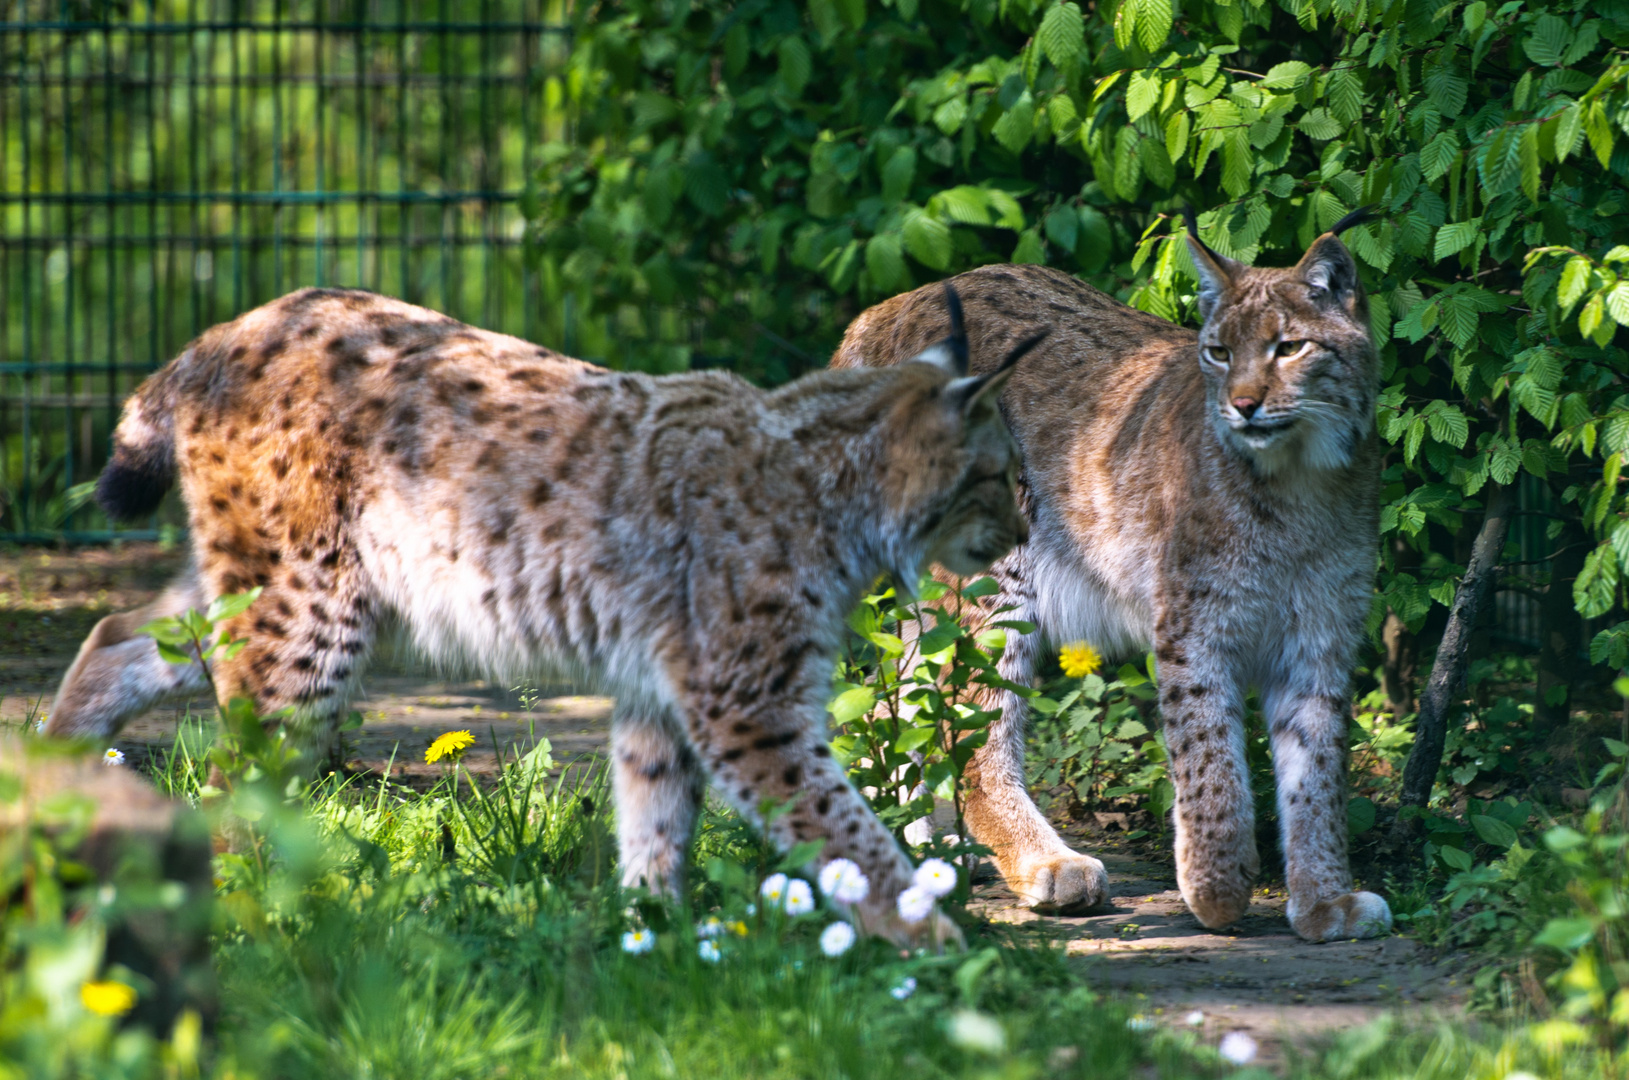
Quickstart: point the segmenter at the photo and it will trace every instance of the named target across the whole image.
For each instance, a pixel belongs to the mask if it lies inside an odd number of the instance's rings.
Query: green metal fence
[[[533,148],[562,130],[558,79],[569,41],[557,0],[0,0],[0,539],[150,536],[163,522],[116,531],[84,496],[105,459],[119,404],[134,386],[204,328],[295,288],[315,284],[356,285],[396,295],[487,327],[532,337],[548,306],[525,264],[519,199],[533,167]]]

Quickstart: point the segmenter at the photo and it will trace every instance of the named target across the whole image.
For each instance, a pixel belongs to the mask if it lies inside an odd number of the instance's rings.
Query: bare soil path
[[[1286,1050],[1399,1009],[1416,1019],[1463,1012],[1465,980],[1453,958],[1435,959],[1408,937],[1309,945],[1288,930],[1282,892],[1262,890],[1245,918],[1223,934],[1207,930],[1187,911],[1177,892],[1168,848],[1124,840],[1114,831],[1072,835],[1074,845],[1103,859],[1110,873],[1110,903],[1080,916],[1039,915],[1021,907],[999,880],[979,885],[973,907],[987,917],[1056,937],[1087,977],[1105,990],[1134,996],[1148,1022],[1191,1030],[1212,1044],[1225,1032],[1243,1029],[1259,1041],[1264,1063],[1279,1061]],[[475,772],[491,771],[496,761],[493,745],[524,753],[538,736],[550,739],[557,762],[598,760],[606,745],[611,699],[577,694],[567,687],[545,687],[528,710],[515,690],[478,681],[447,680],[388,646],[374,664],[360,709],[365,726],[347,736],[347,765],[356,772],[383,773],[413,785],[427,785],[441,773],[423,762],[423,749],[442,731],[470,729],[479,740],[464,761]],[[183,552],[133,543],[118,549],[0,549],[0,724],[46,715],[58,680],[96,619],[149,601],[183,564]],[[207,700],[157,709],[127,727],[116,744],[135,763],[172,745],[177,720],[189,709],[208,716]]]

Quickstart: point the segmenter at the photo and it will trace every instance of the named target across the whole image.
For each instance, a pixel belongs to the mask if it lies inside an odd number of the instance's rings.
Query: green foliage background
[[[1618,481],[1629,438],[1626,357],[1614,336],[1629,320],[1629,248],[1620,217],[1629,206],[1628,0],[1474,0],[1124,0],[1093,7],[1047,0],[629,0],[580,8],[568,74],[552,88],[578,117],[570,139],[553,143],[525,209],[548,292],[574,296],[587,353],[657,371],[725,361],[753,378],[776,382],[822,362],[850,318],[872,301],[986,262],[1044,262],[1080,275],[1141,309],[1192,323],[1194,279],[1181,237],[1180,207],[1196,205],[1203,239],[1222,252],[1252,262],[1287,264],[1346,210],[1373,203],[1380,219],[1345,235],[1363,267],[1386,364],[1379,427],[1390,444],[1381,594],[1412,630],[1451,595],[1462,566],[1454,538],[1479,512],[1490,484],[1513,484],[1524,472],[1551,489],[1551,539],[1570,528],[1591,549],[1573,588],[1578,611],[1594,618],[1616,610],[1629,544]],[[1598,635],[1594,659],[1629,661],[1629,623]]]

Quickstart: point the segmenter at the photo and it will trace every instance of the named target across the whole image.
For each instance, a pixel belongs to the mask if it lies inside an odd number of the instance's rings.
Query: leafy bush
[[[1168,778],[1163,733],[1151,729],[1152,704],[1156,699],[1156,688],[1147,673],[1128,663],[1107,679],[1094,671],[1064,682],[1030,703],[1037,716],[1032,726],[1030,780],[1035,786],[1064,793],[1082,809],[1107,809],[1121,799],[1133,799],[1135,808],[1149,813],[1156,828],[1164,831],[1166,815],[1174,803],[1174,787]]]
[[[932,814],[936,798],[954,807],[960,836],[965,772],[972,755],[987,739],[989,723],[1000,714],[996,696],[1005,689],[1032,698],[1037,691],[1006,682],[996,670],[1010,633],[1032,633],[1032,624],[1003,618],[1009,608],[988,609],[978,602],[999,590],[993,578],[980,578],[955,587],[925,576],[917,585],[915,597],[901,597],[892,586],[864,598],[849,620],[854,636],[837,672],[830,712],[842,731],[832,742],[834,753],[869,797],[879,817],[899,834],[908,823]]]

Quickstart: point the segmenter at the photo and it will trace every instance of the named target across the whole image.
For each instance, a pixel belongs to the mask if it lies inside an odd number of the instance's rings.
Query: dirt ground
[[[1081,916],[1044,916],[1025,910],[998,880],[979,885],[974,908],[988,917],[1056,937],[1094,983],[1137,998],[1149,1022],[1191,1030],[1211,1043],[1228,1031],[1246,1030],[1261,1043],[1263,1062],[1281,1061],[1286,1051],[1396,1009],[1416,1020],[1463,1011],[1465,979],[1452,958],[1435,958],[1407,937],[1308,945],[1289,932],[1282,891],[1262,889],[1246,917],[1225,933],[1208,932],[1188,913],[1177,892],[1169,850],[1078,823],[1065,823],[1074,846],[1102,858],[1110,871],[1111,902]],[[550,739],[557,762],[587,764],[604,752],[612,701],[561,687],[543,687],[537,700],[524,703],[514,689],[437,675],[397,647],[385,646],[375,662],[359,703],[365,726],[347,735],[347,766],[423,785],[440,773],[423,762],[423,750],[440,732],[468,728],[480,738],[465,763],[479,773],[495,765],[494,745],[523,753],[537,736]],[[147,603],[182,565],[185,553],[148,543],[60,550],[0,548],[0,725],[49,715],[51,695],[87,631],[104,615]],[[127,726],[115,744],[134,764],[172,745],[177,720],[189,709],[207,716],[207,700],[161,707]]]

